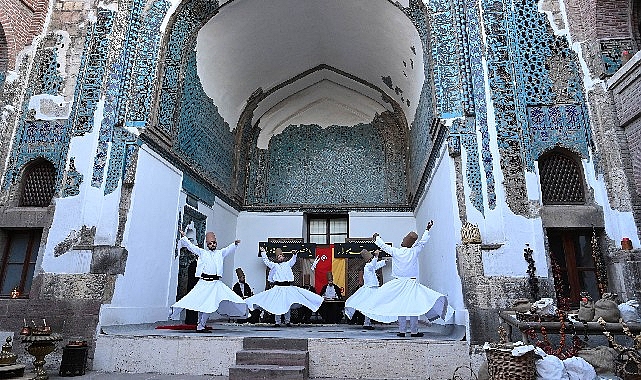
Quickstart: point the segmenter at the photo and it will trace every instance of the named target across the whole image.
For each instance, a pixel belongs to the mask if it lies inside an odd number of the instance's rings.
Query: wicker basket
[[[621,352],[615,361],[615,369],[616,375],[620,377],[624,380],[641,380],[641,365],[638,363],[641,362],[641,355],[636,350],[630,349],[625,351]]]
[[[511,349],[491,348],[485,351],[487,356],[489,376],[490,380],[536,380],[535,355],[533,350],[521,356],[512,356]]]

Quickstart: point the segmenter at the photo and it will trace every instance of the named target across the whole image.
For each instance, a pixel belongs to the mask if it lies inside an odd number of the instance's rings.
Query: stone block
[[[107,274],[124,274],[128,253],[126,249],[122,247],[116,247],[103,245],[99,245],[94,247],[93,255],[92,259],[90,272],[96,274],[100,273]]]

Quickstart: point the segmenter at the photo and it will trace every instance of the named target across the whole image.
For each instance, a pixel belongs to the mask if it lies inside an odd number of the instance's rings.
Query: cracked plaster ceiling
[[[196,46],[198,71],[204,90],[217,106],[224,118],[234,129],[251,93],[259,88],[268,93],[255,110],[253,124],[260,120],[259,146],[266,147],[272,135],[279,133],[289,125],[316,124],[326,127],[332,125],[353,125],[370,122],[376,113],[392,110],[391,105],[383,100],[380,91],[384,91],[402,107],[409,126],[413,118],[424,81],[422,45],[417,30],[400,8],[386,0],[233,0],[221,5],[220,11],[199,31]],[[383,77],[390,77],[394,88],[390,89],[383,81]]]

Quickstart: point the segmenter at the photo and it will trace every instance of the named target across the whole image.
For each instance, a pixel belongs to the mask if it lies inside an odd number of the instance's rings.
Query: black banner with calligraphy
[[[260,257],[260,247],[264,248],[267,252],[268,257],[272,258],[275,256],[275,252],[276,248],[280,248],[285,256],[289,259],[294,253],[298,253],[298,258],[315,258],[316,243],[282,242],[259,242],[259,250],[258,254]]]

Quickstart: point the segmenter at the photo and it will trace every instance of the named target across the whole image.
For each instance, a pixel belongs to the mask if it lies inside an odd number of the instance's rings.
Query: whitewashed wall
[[[65,240],[69,235],[80,231],[83,225],[90,228],[96,226],[96,237],[95,244],[113,244],[116,238],[109,239],[108,236],[114,236],[109,230],[114,228],[113,218],[109,217],[109,213],[115,215],[117,224],[118,206],[120,194],[119,190],[105,197],[103,188],[91,187],[91,180],[93,173],[94,156],[96,151],[99,132],[99,128],[94,128],[93,131],[83,136],[75,137],[71,140],[68,157],[75,157],[75,166],[77,171],[82,174],[84,179],[80,186],[80,193],[76,196],[65,198],[55,198],[56,207],[53,221],[48,233],[47,240],[44,253],[40,255],[36,268],[48,273],[88,273],[90,269],[91,257],[91,251],[70,251],[58,257],[54,257],[54,250],[57,245]],[[96,115],[102,115],[103,102],[98,103]],[[96,116],[95,122],[100,126],[101,116]]]
[[[375,232],[379,233],[382,239],[389,243],[392,243],[394,247],[399,247],[404,236],[411,231],[416,231],[416,220],[413,213],[409,212],[405,213],[397,212],[351,212],[349,223],[349,237],[371,237]],[[392,279],[391,274],[391,262],[383,268],[383,281],[386,282]]]
[[[167,303],[168,295],[172,290],[167,289],[174,259],[175,243],[182,176],[179,171],[159,156],[143,146],[140,150],[136,175],[123,245],[128,251],[128,256],[125,274],[118,276],[114,294],[111,304],[103,305],[99,322],[104,325],[151,322],[167,319],[168,311]]]
[[[420,263],[420,279],[421,283],[447,296],[449,304],[455,311],[456,324],[467,324],[467,312],[464,307],[461,282],[458,272],[456,260],[456,245],[460,243],[460,236],[457,230],[459,225],[455,183],[455,169],[452,161],[445,153],[445,148],[441,152],[441,159],[437,164],[435,173],[431,180],[432,186],[427,185],[427,189],[416,209],[416,230],[420,237],[430,220],[434,220],[434,225],[430,231],[430,239],[419,257]]]
[[[304,220],[302,212],[265,213],[248,212],[241,212],[238,216],[238,223],[236,233],[236,237],[242,241],[234,256],[233,266],[229,267],[225,264],[225,276],[231,275],[233,279],[232,284],[237,281],[233,268],[241,267],[245,273],[248,285],[249,284],[256,293],[265,289],[265,265],[258,256],[258,242],[265,241],[270,237],[286,237],[299,238],[303,236],[303,230]]]

